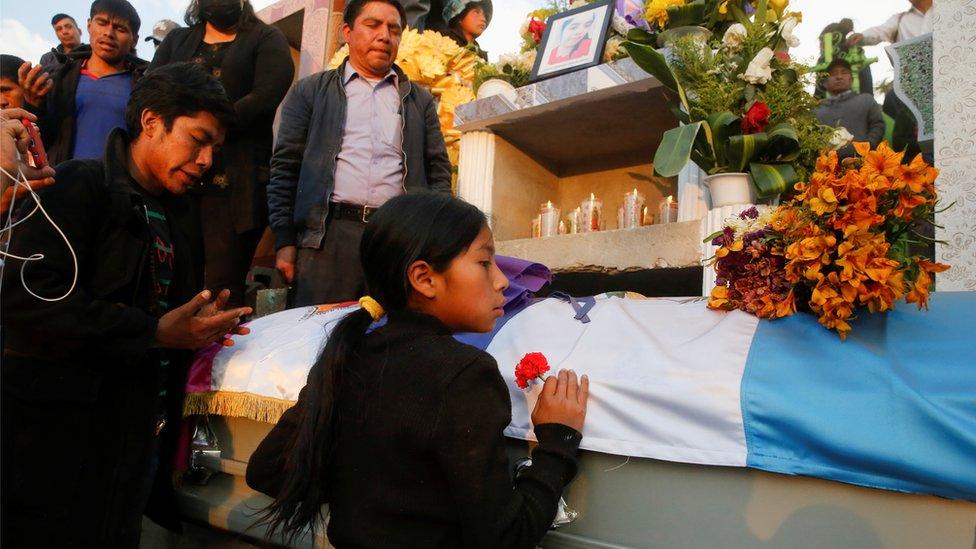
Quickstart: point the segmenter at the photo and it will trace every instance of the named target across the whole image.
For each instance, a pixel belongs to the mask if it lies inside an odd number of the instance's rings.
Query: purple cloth
[[[340,150],[336,159],[335,184],[330,201],[377,207],[403,192],[404,176],[402,145],[402,118],[400,112],[401,101],[399,95],[397,74],[391,70],[387,77],[374,85],[356,72],[351,63],[346,63],[343,81],[347,101],[345,126]]]
[[[495,257],[497,265],[509,280],[509,286],[504,293],[505,301],[504,308],[507,313],[519,309],[533,297],[533,293],[537,291],[544,285],[552,281],[552,272],[542,264],[520,259],[500,255]]]

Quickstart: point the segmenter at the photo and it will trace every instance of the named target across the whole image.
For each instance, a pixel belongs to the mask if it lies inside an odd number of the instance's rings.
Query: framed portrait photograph
[[[545,32],[537,50],[536,60],[529,81],[537,81],[584,68],[597,65],[601,62],[607,34],[614,8],[614,0],[601,0],[575,9],[553,15],[547,21]]]

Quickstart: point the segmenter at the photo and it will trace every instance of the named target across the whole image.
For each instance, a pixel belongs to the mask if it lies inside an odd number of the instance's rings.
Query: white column
[[[935,127],[935,162],[940,171],[936,184],[942,207],[955,202],[953,207],[936,216],[936,224],[944,227],[936,229],[936,238],[947,243],[936,245],[936,260],[951,265],[950,270],[936,275],[937,289],[941,291],[976,291],[976,135],[972,132],[976,121],[976,69],[976,51],[973,47],[972,38],[974,32],[973,15],[976,11],[976,0],[942,0],[932,5],[936,11],[934,19],[933,76]]]
[[[678,201],[678,221],[690,221],[704,218],[708,212],[708,206],[704,181],[705,173],[693,162],[689,162],[678,175],[676,200]]]
[[[492,217],[492,186],[494,174],[495,152],[495,136],[489,131],[472,131],[461,134],[460,145],[458,182],[458,193],[461,198],[482,210],[487,215],[490,224]]]

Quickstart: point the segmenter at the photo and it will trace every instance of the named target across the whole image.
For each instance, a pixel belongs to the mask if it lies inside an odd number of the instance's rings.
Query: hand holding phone
[[[29,119],[23,117],[22,122],[30,137],[30,143],[28,146],[28,150],[31,156],[35,168],[41,168],[48,165],[48,160],[44,146],[37,128]]]

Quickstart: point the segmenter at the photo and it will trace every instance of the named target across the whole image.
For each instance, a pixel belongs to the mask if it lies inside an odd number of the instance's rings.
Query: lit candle
[[[678,203],[673,200],[673,196],[669,195],[660,205],[659,219],[658,223],[672,223],[677,221]]]
[[[531,233],[532,238],[539,238],[541,235],[541,224],[540,215],[535,215],[532,220],[532,235]]]
[[[541,206],[539,215],[540,221],[540,236],[545,237],[558,235],[558,227],[560,215],[560,210],[552,205],[551,200]]]
[[[590,197],[582,201],[580,208],[581,211],[579,232],[592,232],[601,230],[602,224],[602,208],[603,204],[601,200],[596,198],[592,192]]]
[[[624,196],[622,211],[619,227],[629,229],[641,226],[642,220],[642,213],[645,202],[645,197],[635,189],[630,193],[626,193]]]
[[[566,219],[567,223],[567,234],[575,234],[580,232],[581,209],[582,208],[578,207],[570,212]]]

